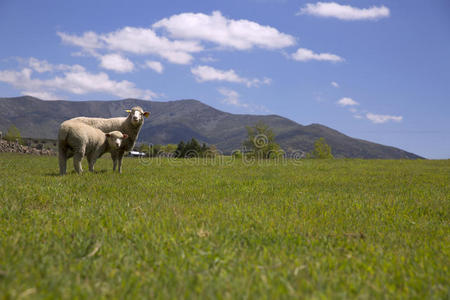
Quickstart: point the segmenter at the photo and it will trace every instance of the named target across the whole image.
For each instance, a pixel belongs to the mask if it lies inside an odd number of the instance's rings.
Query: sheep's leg
[[[74,153],[73,162],[75,171],[79,174],[83,173],[82,166],[81,162],[84,155],[84,153],[82,152],[78,152],[78,151]]]
[[[124,154],[124,152],[120,152],[122,153],[119,153],[118,162],[118,169],[119,173],[122,173],[122,162]]]
[[[66,174],[67,163],[67,159],[66,155],[67,155],[65,150],[61,145],[58,150],[59,162],[60,175],[62,175]]]
[[[94,172],[94,167],[96,160],[94,157],[95,156],[88,156],[87,158],[89,166],[89,170],[90,172]]]
[[[117,154],[115,153],[111,153],[111,157],[113,161],[113,173],[116,169],[117,163]]]

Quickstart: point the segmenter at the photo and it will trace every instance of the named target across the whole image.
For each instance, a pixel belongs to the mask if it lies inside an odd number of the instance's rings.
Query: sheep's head
[[[137,107],[134,107],[130,110],[126,110],[129,114],[128,118],[130,118],[131,122],[132,125],[138,127],[136,126],[140,126],[143,122],[143,117],[147,117],[146,118],[149,116],[150,112],[144,112],[142,108],[139,106],[135,106]]]
[[[120,148],[124,139],[128,138],[128,136],[127,134],[123,134],[119,131],[113,131],[105,134],[109,145],[112,149],[116,149]]]

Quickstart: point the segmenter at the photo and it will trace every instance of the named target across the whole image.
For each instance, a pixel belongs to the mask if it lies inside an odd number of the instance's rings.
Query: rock
[[[12,142],[4,140],[0,140],[0,152],[19,153],[36,155],[55,156],[57,155],[57,152],[51,149],[43,149],[42,145],[41,145],[40,149],[35,148],[27,146],[21,145],[16,141]]]

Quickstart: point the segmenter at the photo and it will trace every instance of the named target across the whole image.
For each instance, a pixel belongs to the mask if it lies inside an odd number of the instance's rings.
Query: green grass
[[[57,158],[9,154],[1,154],[0,159],[0,298],[30,297],[35,298],[222,298],[236,299],[315,298],[389,298],[444,299],[450,297],[450,205],[450,161],[314,160],[278,165],[273,162],[249,165],[239,162],[217,165],[189,160],[141,161],[137,159],[124,159],[124,174],[113,173],[110,159],[100,159],[96,166],[98,173],[58,177]],[[74,170],[69,160],[68,171]]]

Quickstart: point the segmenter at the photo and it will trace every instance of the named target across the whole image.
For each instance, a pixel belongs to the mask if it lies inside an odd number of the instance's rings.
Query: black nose
[[[137,121],[138,119],[138,117],[134,116],[133,119]]]

